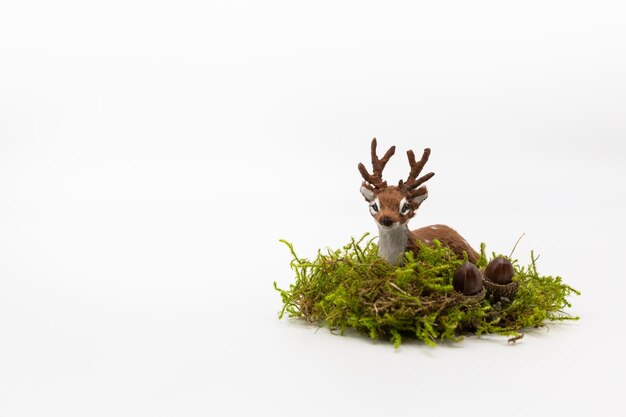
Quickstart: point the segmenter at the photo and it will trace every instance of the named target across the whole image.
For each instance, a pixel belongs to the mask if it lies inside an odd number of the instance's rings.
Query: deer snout
[[[394,222],[392,218],[387,216],[385,216],[380,220],[380,224],[381,224],[388,227],[392,225]]]

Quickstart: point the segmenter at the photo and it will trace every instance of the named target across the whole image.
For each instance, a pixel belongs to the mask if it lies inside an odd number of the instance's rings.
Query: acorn
[[[483,289],[483,280],[482,275],[478,268],[473,264],[469,262],[466,262],[456,270],[453,277],[453,287],[457,292],[461,292],[465,295],[475,295],[480,293]]]
[[[508,259],[501,257],[495,258],[488,264],[483,273],[485,281],[484,282],[485,288],[498,299],[502,297],[511,298],[516,294],[518,287],[518,283],[511,281],[515,273],[512,263]]]
[[[497,257],[492,260],[487,266],[484,271],[485,280],[486,279],[494,283],[501,285],[505,285],[511,283],[514,275],[514,269],[512,263],[508,260],[502,257]]]

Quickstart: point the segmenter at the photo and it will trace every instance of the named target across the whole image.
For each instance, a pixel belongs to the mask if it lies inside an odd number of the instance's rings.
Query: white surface
[[[0,416],[387,415],[623,415],[625,269],[623,261],[626,106],[625,8],[621,2],[539,2],[346,3],[190,2],[4,2],[0,8]],[[515,347],[502,338],[487,338],[434,348],[408,342],[399,349],[358,336],[337,337],[324,330],[276,319],[281,302],[271,286],[291,283],[288,251],[276,240],[287,237],[302,255],[312,256],[318,247],[337,247],[354,235],[376,230],[359,190],[358,161],[368,162],[369,140],[376,135],[381,147],[399,146],[385,173],[393,182],[409,173],[404,151],[432,147],[430,194],[411,226],[442,222],[457,228],[471,243],[487,242],[489,250],[508,252],[520,234],[527,233],[516,252],[525,261],[532,247],[540,254],[539,272],[558,274],[583,293],[570,312],[583,316],[581,322],[531,332]]]

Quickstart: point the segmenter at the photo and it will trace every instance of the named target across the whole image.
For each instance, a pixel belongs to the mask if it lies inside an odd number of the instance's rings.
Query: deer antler
[[[376,151],[377,143],[376,138],[373,138],[371,144],[371,155],[373,170],[373,174],[369,174],[365,167],[362,163],[359,163],[358,168],[365,181],[364,186],[372,190],[386,188],[388,183],[382,179],[382,172],[390,158],[395,152],[395,146],[392,146],[380,160],[378,157]]]
[[[406,181],[407,182],[399,181],[398,187],[403,188],[407,190],[412,190],[419,186],[434,176],[433,171],[419,178],[417,178],[421,172],[425,165],[428,160],[430,153],[430,148],[425,148],[421,159],[418,163],[416,161],[414,152],[411,150],[407,151],[408,158],[411,169],[408,177]]]

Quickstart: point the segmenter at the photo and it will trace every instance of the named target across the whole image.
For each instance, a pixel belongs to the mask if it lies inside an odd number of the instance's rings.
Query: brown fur
[[[410,201],[407,201],[412,207],[406,215],[401,215],[399,211],[399,203],[407,195],[395,186],[390,186],[375,193],[380,202],[380,208],[379,212],[375,217],[376,221],[380,222],[382,218],[389,217],[394,222],[406,223],[411,218],[415,215],[415,211],[419,206],[412,205]]]
[[[442,245],[450,247],[455,254],[462,258],[464,251],[468,256],[468,260],[475,265],[479,258],[479,253],[473,249],[461,235],[449,226],[441,224],[431,225],[408,232],[409,236],[408,249],[414,252],[418,252],[418,247],[415,243],[416,239],[427,244],[432,244],[434,240],[440,241]]]

